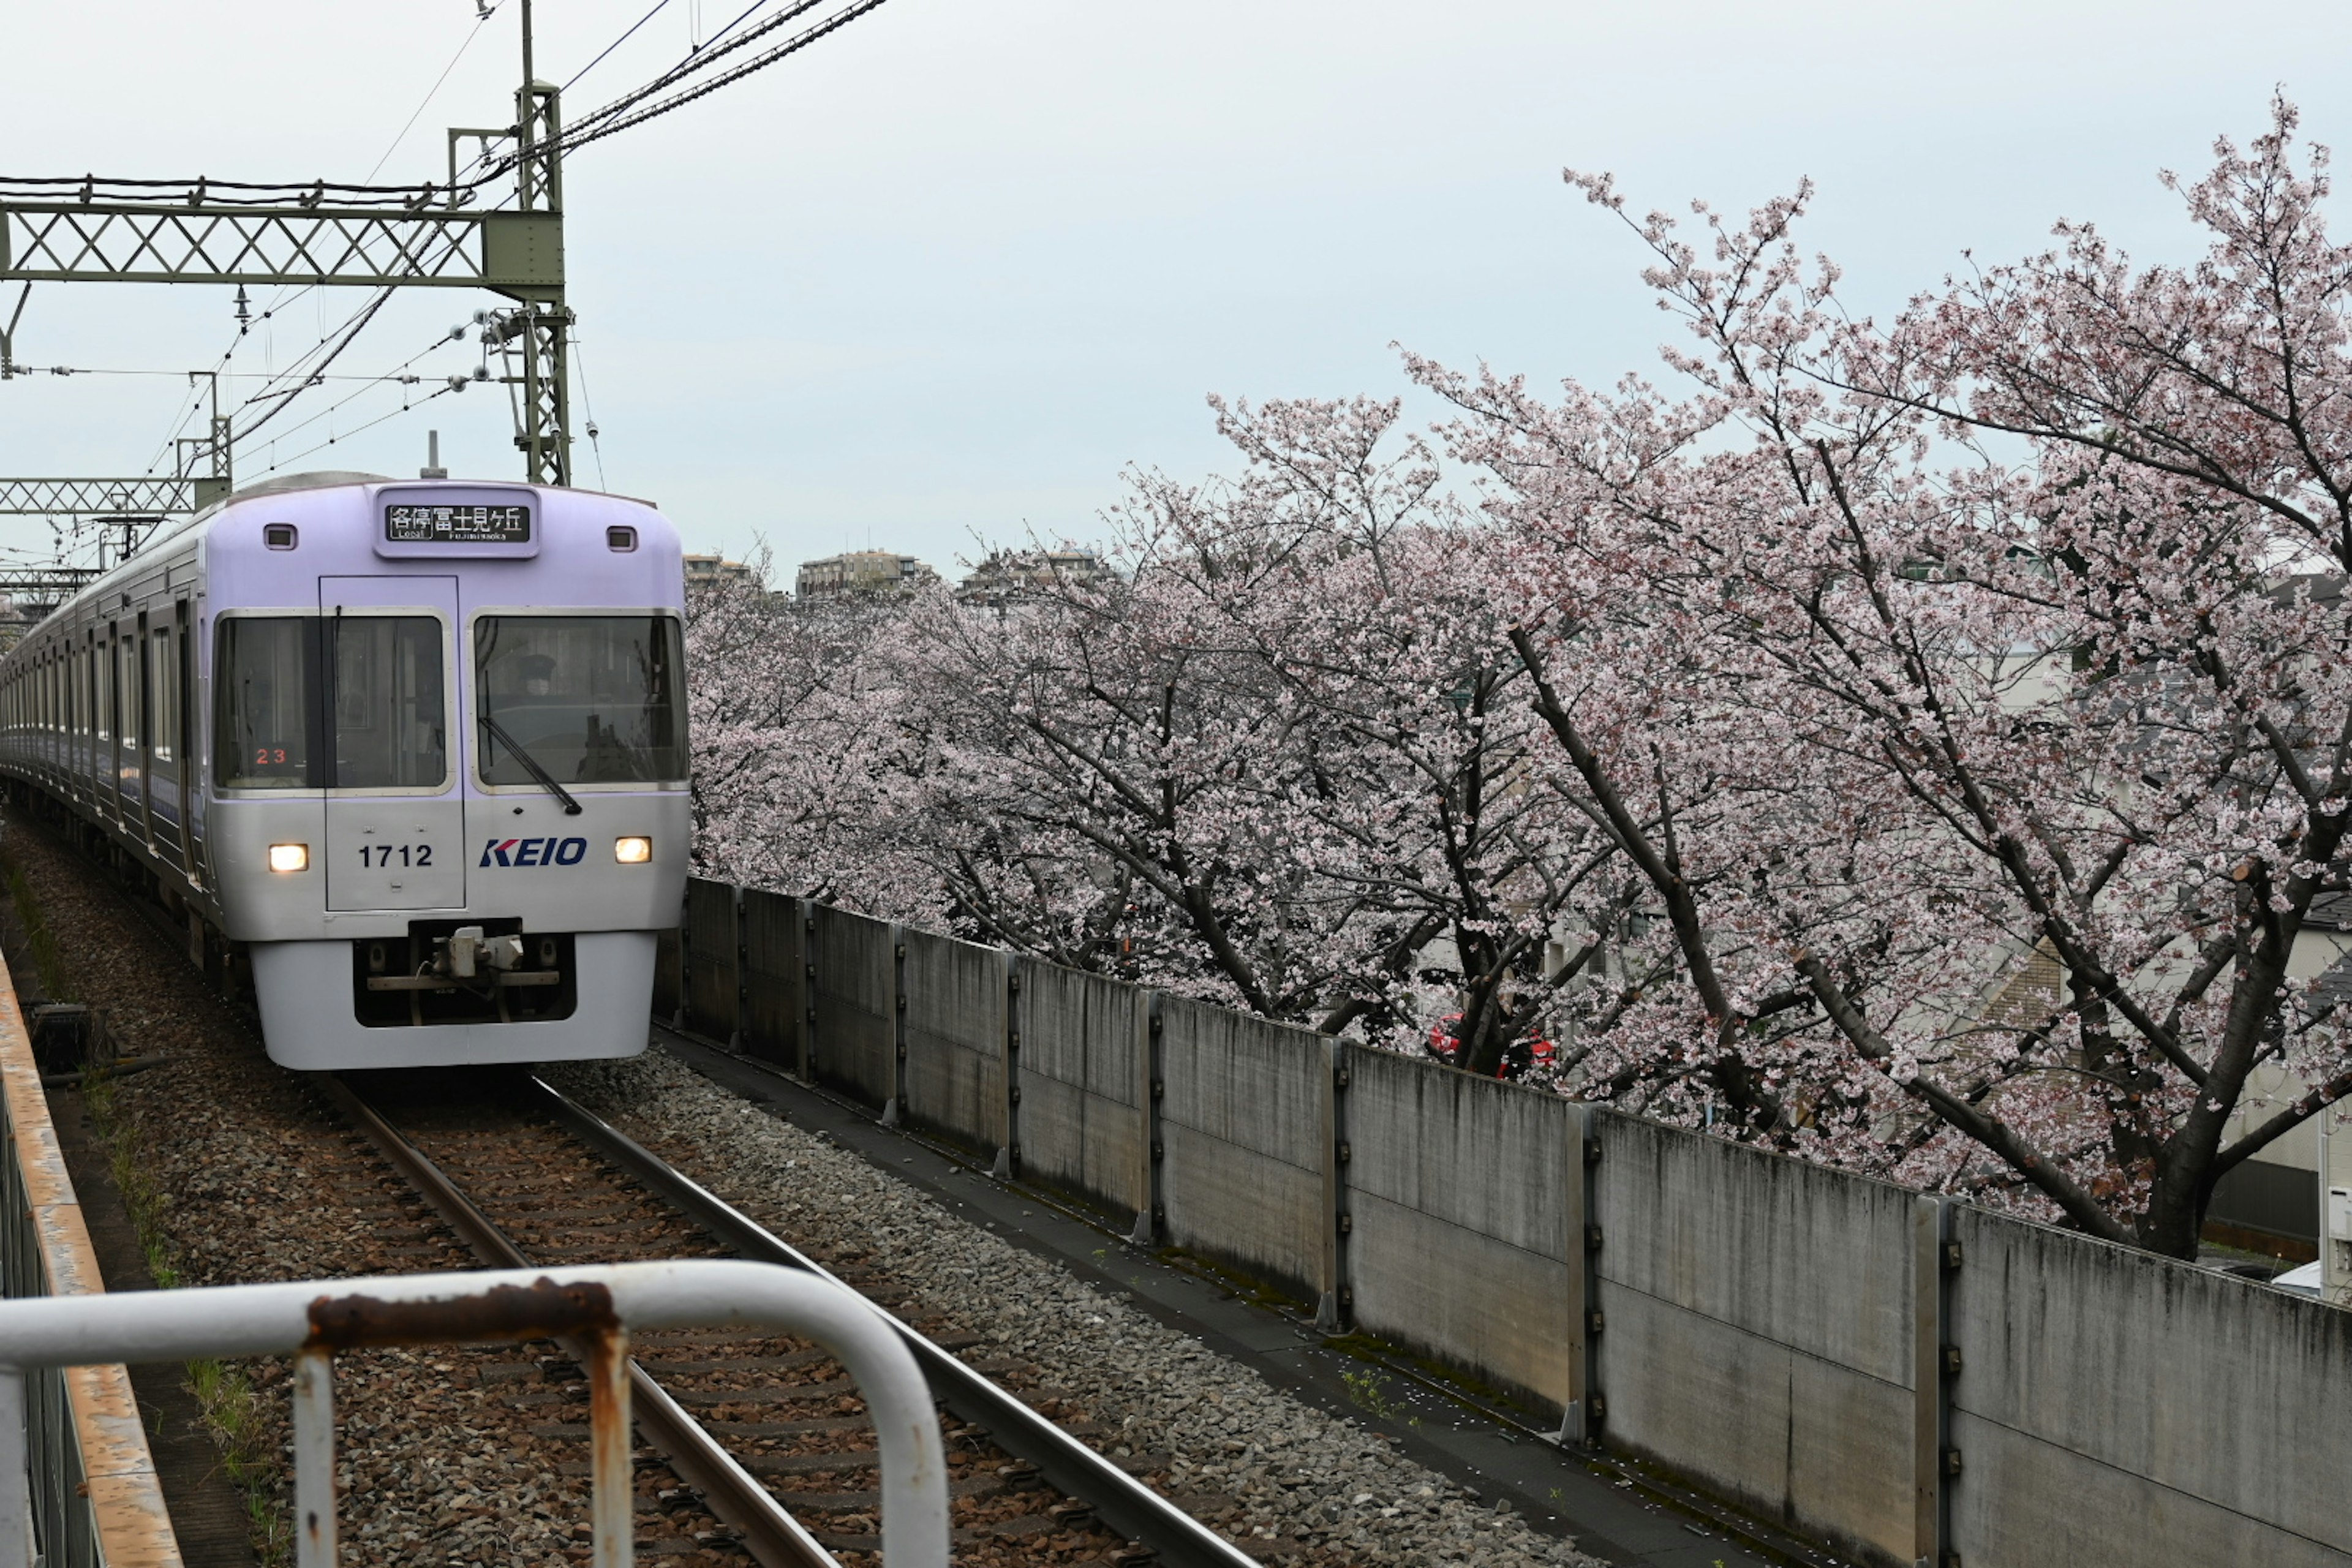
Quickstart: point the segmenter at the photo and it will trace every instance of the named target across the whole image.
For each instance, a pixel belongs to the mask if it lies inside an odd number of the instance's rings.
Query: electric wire
[[[422,205],[439,188],[430,182],[393,186],[316,180],[299,182],[242,182],[216,180],[208,176],[142,179],[86,175],[50,177],[0,175],[0,198],[14,205],[75,206],[102,202],[152,206],[188,205],[315,208],[327,205],[331,194],[335,206]]]
[[[783,59],[878,8],[886,0],[858,0],[728,70],[697,82],[692,79],[818,7],[824,0],[796,0],[732,38],[727,37],[772,0],[757,0],[661,75],[539,143],[494,155],[488,139],[452,184],[378,185],[372,183],[477,39],[496,6],[482,7],[472,28],[363,182],[252,182],[173,179],[0,176],[0,201],[60,206],[105,201],[145,205],[287,206],[315,212],[334,194],[336,206],[425,208],[438,192],[451,205],[471,205],[475,193],[531,157],[554,157],[668,113]],[[227,437],[231,448],[278,416],[304,390],[327,379],[325,373],[392,296],[387,286],[282,372],[272,374],[242,405],[272,405]],[[320,286],[307,283],[289,297],[283,287],[251,321],[240,321],[236,336],[208,372],[189,373],[190,392],[145,471],[152,476],[204,404],[199,376],[216,382],[252,328]],[[667,5],[659,1],[564,85],[575,84]],[[603,483],[601,445],[590,435]],[[275,385],[298,374],[302,379],[280,391]],[[490,210],[502,210],[514,196],[509,195]],[[303,429],[322,414],[291,427]]]
[[[408,413],[456,390],[456,386],[445,384],[425,396],[380,416],[375,418],[285,458],[276,459],[263,468],[263,473],[275,473],[313,453],[357,436],[382,424]]]
[[[41,374],[64,377],[82,375],[178,379],[194,374],[184,369],[152,369],[98,366],[52,366],[48,367],[19,367],[18,374],[24,376]],[[319,383],[347,382],[376,382],[385,379],[384,375],[346,373],[315,374],[310,380]],[[241,373],[226,371],[218,373],[225,381],[276,379],[273,374],[261,372]]]
[[[68,207],[103,201],[144,206],[284,206],[310,212],[331,204],[337,208],[401,206],[421,211],[437,197],[465,205],[471,194],[512,170],[524,155],[520,149],[499,155],[478,155],[462,173],[471,175],[446,187],[433,181],[394,185],[334,181],[254,182],[215,180],[208,176],[148,179],[121,177],[0,175],[0,199],[12,205]],[[568,151],[669,111],[780,60],[878,7],[884,0],[860,0],[712,80],[697,84],[646,110],[637,107],[821,5],[824,0],[794,0],[782,11],[724,42],[719,40],[769,1],[759,0],[712,38],[651,81],[592,112],[551,139],[557,151]],[[549,147],[541,142],[530,151],[544,154]]]
[[[395,291],[388,286],[378,290],[337,332],[331,349],[324,341],[303,357],[306,363],[324,350],[313,368],[320,371],[335,362]],[[260,429],[279,415],[310,384],[304,371],[305,380],[277,392],[266,389],[247,399],[246,408],[275,397],[276,401],[240,429],[233,427],[229,437],[232,449],[237,442],[248,440]]]
[[[493,5],[479,11],[476,23],[407,120],[364,178],[371,183],[393,155],[473,44],[480,37],[486,23],[496,14],[497,6]]]
[[[484,29],[484,26],[498,10],[499,0],[478,9],[476,22],[367,176],[371,182],[396,150]],[[216,378],[225,369],[254,325],[268,322],[281,309],[316,289],[317,285],[303,285],[289,296],[282,285],[252,321],[240,321],[237,332],[208,374]],[[202,405],[203,392],[192,375],[190,395],[180,407],[170,430],[148,463],[145,472],[152,474],[172,452],[182,433]],[[297,195],[296,204],[315,206],[329,188],[360,196],[386,193],[386,189],[363,183],[350,186],[313,181],[310,201]],[[289,187],[246,183],[222,183],[230,188],[286,193]],[[166,187],[176,183],[124,181],[107,183],[139,188]],[[404,205],[420,206],[430,197],[430,184],[424,188],[424,200],[411,200],[405,195],[400,197]],[[89,200],[97,182],[85,175],[85,191],[80,199]],[[362,309],[370,318],[383,301],[380,300]],[[29,182],[42,186],[68,182],[47,180]],[[205,183],[200,177],[197,187],[199,198]],[[408,187],[393,187],[392,192],[406,191]],[[370,200],[360,205],[378,205]],[[229,441],[233,451],[235,437]]]
[[[352,376],[341,378],[365,384],[337,401],[278,432],[272,439],[273,445],[332,415],[381,385],[391,384],[418,384],[420,378],[404,377],[404,373],[428,354],[457,340],[457,335],[445,334],[386,373],[374,376]]]
[[[659,13],[667,7],[671,0],[656,0],[655,5],[589,62],[562,84],[561,90],[567,92],[580,80]]]
[[[599,426],[594,417],[584,354],[580,338],[576,331],[567,328],[567,337],[572,348],[572,363],[579,374],[583,411],[586,416],[585,429],[597,467],[599,490],[610,490],[602,459]]]
[[[615,124],[639,105],[718,64],[721,59],[758,42],[761,38],[817,8],[824,0],[790,0],[783,9],[723,44],[706,45],[650,81],[596,110],[576,117],[558,136],[559,150],[566,150],[610,132],[599,128]]]
[[[709,80],[687,88],[652,107],[636,110],[576,136],[566,132],[557,150],[566,153],[661,116],[720,89],[809,47],[878,8],[886,0],[858,0],[854,4],[772,48]]]

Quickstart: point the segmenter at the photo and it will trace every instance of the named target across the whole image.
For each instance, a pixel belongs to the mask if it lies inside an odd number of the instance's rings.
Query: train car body
[[[298,1069],[444,1066],[631,1056],[646,1047],[657,930],[677,923],[689,833],[679,543],[674,528],[645,502],[543,486],[332,475],[299,476],[241,492],[168,531],[30,628],[0,662],[0,775],[79,823],[86,840],[150,876],[165,906],[188,919],[192,952],[252,992],[270,1058]]]

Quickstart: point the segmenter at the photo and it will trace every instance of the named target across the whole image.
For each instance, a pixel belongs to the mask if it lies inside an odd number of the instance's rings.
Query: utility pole
[[[209,384],[210,416],[206,437],[180,438],[177,442],[176,474],[189,480],[193,504],[198,510],[226,497],[233,488],[231,456],[230,422],[220,411],[219,374],[213,371],[190,371],[187,377],[192,385],[201,377]],[[201,475],[195,472],[201,462],[209,471]]]
[[[559,285],[551,299],[527,300],[505,315],[499,330],[502,347],[520,342],[520,374],[507,376],[516,410],[516,445],[525,457],[527,475],[536,482],[568,485],[571,481],[567,338],[573,320]],[[520,0],[523,84],[517,93],[518,208],[524,214],[545,213],[554,221],[553,235],[560,252],[562,205],[560,89],[535,79],[530,0]],[[518,355],[509,348],[509,367]]]
[[[483,316],[484,341],[503,353],[515,406],[515,443],[532,483],[571,483],[567,338],[572,317],[565,303],[560,89],[534,79],[530,0],[520,4],[523,78],[512,126],[450,132],[450,186],[439,192],[429,183],[408,192],[357,185],[260,186],[198,179],[175,189],[83,178],[19,183],[0,190],[0,283],[92,282],[487,289],[516,303]],[[94,515],[102,495],[105,512],[174,513],[198,510],[226,492],[230,481],[229,420],[219,413],[216,380],[209,436],[184,451],[174,479],[0,479],[0,514]],[[457,148],[463,139],[515,143],[516,204],[510,210],[475,210],[476,190],[458,186]],[[25,302],[21,293],[0,341],[0,375],[15,374],[14,338]],[[133,491],[133,507],[110,500]]]

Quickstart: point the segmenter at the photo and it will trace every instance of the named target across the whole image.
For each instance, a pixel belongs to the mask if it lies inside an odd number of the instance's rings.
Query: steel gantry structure
[[[449,130],[447,183],[415,185],[116,180],[93,176],[0,180],[0,282],[22,288],[0,333],[0,381],[26,373],[14,342],[26,295],[34,284],[86,282],[478,289],[505,296],[510,307],[476,314],[484,349],[499,351],[515,406],[515,439],[530,482],[565,485],[572,480],[568,362],[572,314],[566,303],[562,163],[566,151],[624,132],[743,79],[813,45],[883,5],[877,0],[777,0],[775,12],[754,22],[760,0],[651,80],[566,126],[559,89],[535,77],[530,0],[520,0],[522,79],[509,126]],[[179,440],[174,477],[0,479],[0,513],[135,521],[200,510],[230,490],[232,422],[220,416],[216,372],[215,375],[213,417],[205,437]],[[650,19],[651,12],[590,63],[590,69]],[[482,21],[495,8],[477,1]]]
[[[530,482],[569,485],[572,468],[562,216],[560,89],[532,78],[530,0],[522,0],[523,78],[511,126],[450,130],[448,184],[401,188],[315,181],[302,186],[219,181],[130,181],[84,177],[0,182],[0,284],[89,282],[478,289],[506,296],[514,305],[478,316],[485,345],[502,352],[516,407],[515,440]],[[231,481],[228,422],[218,416],[205,438],[182,444],[180,475],[172,478],[0,479],[0,515],[157,517],[200,509],[228,491]],[[478,143],[477,165],[515,175],[512,192],[498,207],[478,206],[490,178],[461,179],[459,148]],[[0,359],[16,374],[12,342],[0,340]]]

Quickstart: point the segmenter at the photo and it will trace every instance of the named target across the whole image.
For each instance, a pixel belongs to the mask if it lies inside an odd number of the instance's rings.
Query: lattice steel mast
[[[515,441],[530,481],[562,485],[572,479],[566,339],[572,316],[564,301],[560,89],[532,76],[530,0],[520,0],[523,71],[513,126],[450,132],[450,185],[403,191],[356,185],[269,186],[227,182],[37,181],[0,187],[0,283],[83,282],[473,288],[499,292],[517,304],[481,317],[486,341],[504,351],[516,405]],[[0,512],[25,515],[169,514],[205,506],[230,484],[227,422],[218,416],[216,397],[209,434],[181,454],[179,478],[0,479]],[[515,205],[511,210],[472,210],[476,189],[458,181],[457,148],[465,140],[514,143]],[[15,371],[13,312],[0,356]]]

